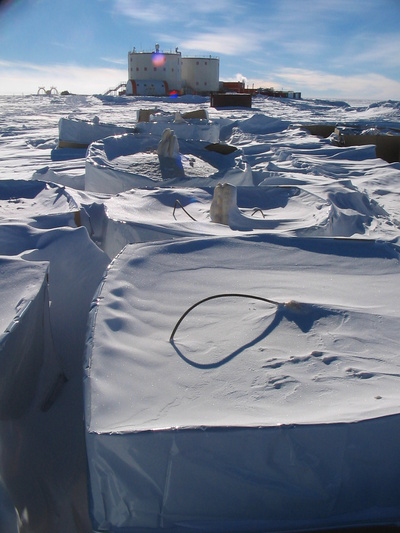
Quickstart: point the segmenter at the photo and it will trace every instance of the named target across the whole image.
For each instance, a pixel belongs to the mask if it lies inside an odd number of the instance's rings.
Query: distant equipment
[[[220,92],[211,94],[210,106],[215,108],[230,107],[252,107],[252,95],[249,93],[227,93]]]
[[[42,94],[47,96],[54,95],[58,95],[59,93],[56,87],[53,86],[49,89],[44,88],[46,87],[39,87],[37,93],[37,95],[41,95]]]
[[[121,96],[126,94],[126,84],[125,82],[121,82],[115,87],[113,87],[107,90],[104,94],[106,96],[110,95],[115,96]]]

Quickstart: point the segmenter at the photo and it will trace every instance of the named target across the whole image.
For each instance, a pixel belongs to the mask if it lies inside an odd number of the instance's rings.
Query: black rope
[[[177,205],[182,208],[185,213],[193,220],[196,221],[196,219],[188,213],[181,203],[177,198],[174,205],[173,216],[176,221],[175,212]]]
[[[219,294],[210,296],[201,300],[194,304],[185,311],[176,324],[170,336],[170,342],[172,342],[175,334],[179,326],[185,317],[195,308],[201,304],[214,299],[228,297],[235,297],[246,298],[256,300],[258,300],[278,306],[281,304],[273,300],[269,299],[263,297],[240,293],[225,293],[223,294]]]
[[[260,208],[255,208],[252,213],[251,216],[255,216],[253,215],[257,212],[260,212],[261,213],[263,218],[265,218],[265,214],[263,212]]]

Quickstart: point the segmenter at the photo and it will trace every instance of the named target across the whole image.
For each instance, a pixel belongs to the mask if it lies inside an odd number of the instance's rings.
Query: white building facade
[[[174,52],[167,52],[161,51],[157,43],[153,52],[137,52],[135,48],[128,55],[128,79],[126,90],[126,95],[151,96],[159,96],[168,95],[174,92],[178,93],[201,94],[218,91],[219,85],[219,58],[213,57],[182,57],[181,52],[176,48]]]
[[[219,58],[210,56],[208,57],[182,57],[181,67],[182,85],[184,91],[190,93],[207,93],[219,91]]]

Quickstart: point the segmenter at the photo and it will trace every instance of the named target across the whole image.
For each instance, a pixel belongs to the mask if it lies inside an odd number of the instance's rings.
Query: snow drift
[[[310,133],[306,128],[350,124],[364,131],[386,131],[395,136],[400,119],[398,102],[346,102],[253,98],[253,108],[212,109],[207,99],[192,95],[175,99],[68,95],[45,97],[1,97],[0,102],[0,246],[3,305],[0,358],[2,377],[0,391],[3,411],[0,426],[0,530],[45,533],[151,530],[276,531],[399,523],[398,482],[398,267],[400,166],[377,157],[376,145],[344,147]],[[74,116],[78,127],[98,116],[103,124],[120,124],[131,133],[98,139],[86,149],[57,148],[59,120]],[[184,176],[163,177],[160,160],[173,147],[174,163],[182,165]],[[157,149],[166,129],[174,131],[163,151]],[[83,401],[83,362],[85,350],[85,411]],[[145,123],[140,118],[142,108],[148,110]]]

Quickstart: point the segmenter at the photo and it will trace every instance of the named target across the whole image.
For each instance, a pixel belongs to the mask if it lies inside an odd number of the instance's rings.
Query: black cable
[[[261,213],[263,218],[265,218],[265,214],[263,212],[260,208],[254,208],[253,213],[252,211],[251,217],[252,215],[253,217],[256,212],[260,212]]]
[[[210,300],[219,298],[228,297],[238,297],[251,299],[258,300],[278,306],[281,304],[273,300],[269,299],[263,297],[240,293],[225,293],[223,294],[219,294],[210,296],[199,301],[187,309],[179,319],[174,328],[170,336],[169,342],[172,342],[175,334],[179,326],[185,317],[195,308],[201,304]]]
[[[194,221],[196,221],[196,219],[187,211],[186,210],[178,199],[177,198],[174,205],[173,216],[176,221],[175,212],[177,205],[182,208],[185,213]]]

